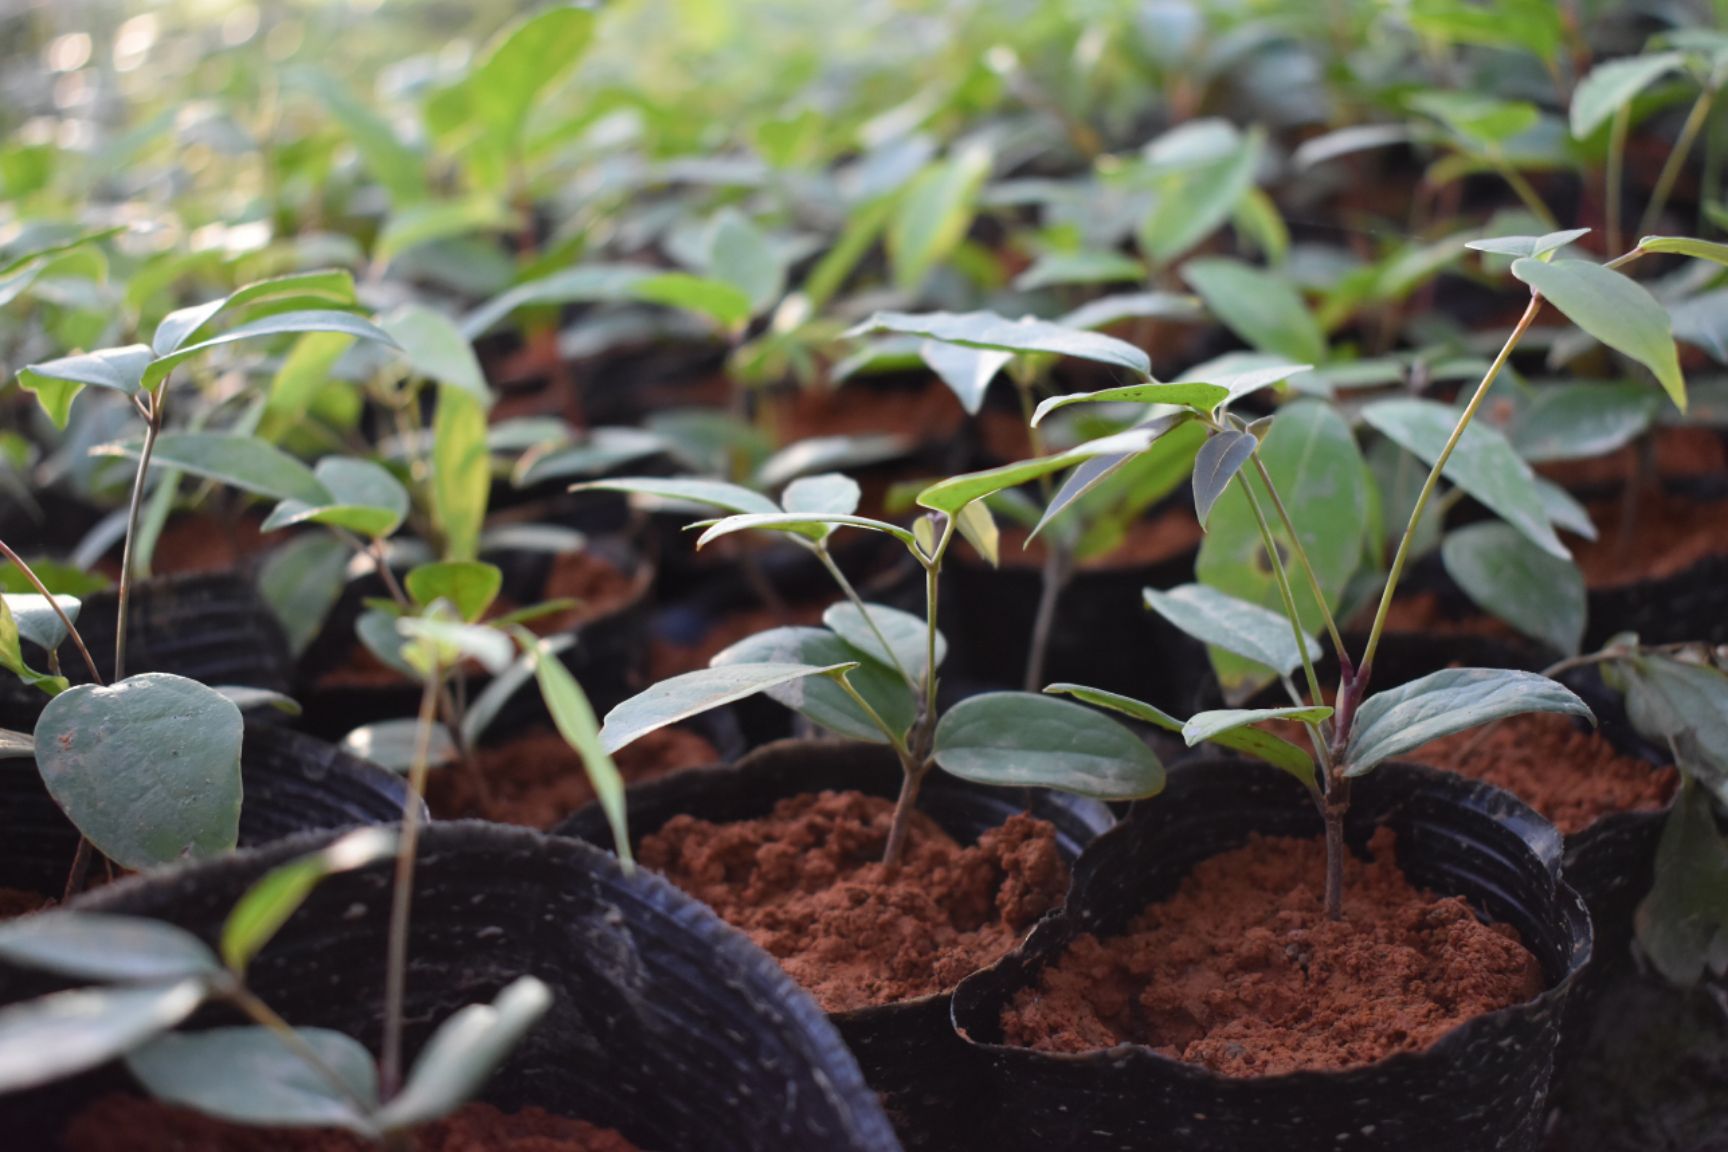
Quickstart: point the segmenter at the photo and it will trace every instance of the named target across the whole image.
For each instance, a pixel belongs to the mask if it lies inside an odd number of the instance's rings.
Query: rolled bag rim
[[[1506,821],[1551,879],[1551,908],[1572,941],[1567,967],[1557,980],[1544,971],[1545,989],[1533,998],[1462,1021],[1423,1050],[1396,1052],[1374,1063],[1335,1070],[1301,1069],[1269,1076],[1233,1077],[1158,1052],[1148,1044],[1131,1042],[1079,1053],[1052,1053],[974,1037],[961,1018],[992,1007],[997,1014],[1008,1000],[991,995],[990,983],[1000,980],[1011,992],[1034,985],[1030,979],[1060,957],[1070,941],[1085,928],[1065,935],[1082,895],[1082,877],[1089,861],[1083,858],[1076,866],[1068,898],[1010,954],[964,979],[954,993],[952,1025],[962,1041],[993,1060],[1046,1061],[1057,1067],[1079,1068],[1104,1062],[1121,1066],[1130,1063],[1175,1079],[1228,1091],[1317,1088],[1346,1092],[1352,1084],[1449,1057],[1469,1043],[1473,1031],[1502,1024],[1532,1010],[1552,1010],[1558,1020],[1573,989],[1593,963],[1594,928],[1582,896],[1564,881],[1562,873],[1563,844],[1559,831],[1512,793],[1429,766],[1403,760],[1381,764],[1371,775],[1387,772],[1441,783],[1443,777],[1467,786],[1460,790],[1473,800],[1487,800],[1504,810],[1498,813],[1480,809],[1488,818],[1513,817],[1535,837]],[[1172,765],[1170,775],[1261,768],[1259,764],[1226,756],[1215,756]],[[1135,820],[1132,813],[1093,843],[1096,849],[1110,837],[1126,837]],[[1147,802],[1159,804],[1162,795]]]

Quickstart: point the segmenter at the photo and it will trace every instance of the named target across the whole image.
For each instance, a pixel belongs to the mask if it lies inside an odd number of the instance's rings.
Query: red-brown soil
[[[1659,809],[1668,803],[1678,783],[1673,767],[1658,766],[1622,753],[1596,731],[1580,728],[1568,717],[1549,714],[1523,714],[1489,727],[1443,737],[1418,749],[1410,758],[1500,786],[1526,801],[1568,836],[1579,833],[1603,816],[1615,812]],[[1483,743],[1471,747],[1479,735]]]
[[[1261,837],[1200,864],[1169,901],[1144,908],[1121,937],[1082,936],[1003,1012],[1002,1022],[1007,1042],[1048,1052],[1078,1053],[1132,1042],[1236,1078],[1368,1065],[1397,1052],[1423,1049],[1470,1018],[1531,999],[1545,987],[1540,967],[1509,926],[1481,924],[1464,900],[1434,896],[1414,889],[1395,865],[1393,833],[1383,828],[1371,843],[1372,861],[1346,860],[1344,919],[1328,922],[1323,911],[1324,846],[1319,840]]]
[[[1719,430],[1707,427],[1671,427],[1658,430],[1655,436],[1655,472],[1661,477],[1713,476],[1728,471],[1728,446]],[[1584,460],[1554,462],[1537,466],[1539,473],[1570,489],[1619,484],[1640,477],[1639,444],[1631,444],[1606,455]]]
[[[1084,570],[1116,570],[1155,565],[1175,558],[1198,547],[1204,535],[1191,508],[1182,503],[1145,517],[1129,525],[1120,544],[1107,552],[1089,558],[1081,565]],[[1042,535],[1025,547],[1028,530],[1018,526],[1003,525],[998,554],[1004,567],[1039,567],[1046,558]],[[977,555],[966,545],[968,556]]]
[[[640,843],[638,859],[710,906],[772,955],[829,1012],[848,1011],[941,993],[1010,950],[1035,921],[1060,902],[1067,888],[1068,872],[1050,825],[1022,813],[983,835],[975,846],[960,846],[923,813],[915,816],[901,866],[891,871],[879,863],[892,819],[892,802],[854,792],[820,792],[785,798],[764,818],[721,825],[680,815]]]
[[[227,1123],[188,1109],[135,1096],[113,1095],[101,1098],[72,1120],[62,1137],[62,1152],[373,1152],[379,1146],[344,1130],[260,1128]],[[638,1152],[637,1147],[616,1132],[533,1108],[506,1115],[487,1103],[470,1103],[451,1115],[413,1132],[408,1145],[415,1152]]]
[[[250,558],[271,548],[281,537],[259,534],[262,518],[255,516],[226,517],[204,512],[172,517],[159,537],[150,568],[155,575],[236,570]],[[120,552],[118,548],[97,563],[97,569],[114,580],[120,573]]]
[[[21,889],[0,887],[0,921],[9,920],[41,910],[52,904],[53,900],[38,893]]]
[[[1484,612],[1472,611],[1456,616],[1446,613],[1439,596],[1431,591],[1395,595],[1387,617],[1386,630],[1393,633],[1408,632],[1435,635],[1474,635],[1518,642],[1522,640],[1521,634],[1500,620]],[[1365,627],[1371,623],[1379,602],[1376,597],[1363,607],[1360,623]]]
[[[777,444],[790,444],[817,436],[888,434],[903,435],[914,441],[946,440],[956,434],[965,421],[965,413],[952,392],[933,377],[930,384],[921,389],[886,388],[854,383],[833,389],[800,388],[766,397],[766,414]]]
[[[824,612],[832,599],[814,603],[790,604],[780,608],[758,608],[731,613],[717,619],[698,642],[688,645],[674,644],[658,639],[651,641],[649,655],[649,678],[656,683],[672,676],[707,667],[713,656],[748,636],[777,627],[798,625],[807,626],[819,625]]]
[[[1673,576],[1712,556],[1728,554],[1728,500],[1693,500],[1652,487],[1640,489],[1631,505],[1621,499],[1595,503],[1588,509],[1599,533],[1596,541],[1567,538],[1589,587],[1604,588]]]
[[[502,745],[476,751],[474,764],[440,768],[429,777],[427,803],[438,819],[478,818],[545,829],[596,799],[580,757],[556,731],[538,731],[519,736]],[[684,768],[712,765],[721,759],[712,745],[697,732],[674,727],[650,733],[615,754],[613,760],[627,783],[647,781]]]

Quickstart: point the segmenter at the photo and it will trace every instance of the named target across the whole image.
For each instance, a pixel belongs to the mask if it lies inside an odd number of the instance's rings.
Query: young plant
[[[855,514],[860,495],[857,483],[838,475],[807,477],[788,484],[778,505],[757,493],[711,482],[624,478],[582,486],[664,496],[709,504],[731,514],[703,523],[698,548],[735,532],[766,531],[784,534],[819,557],[846,599],[824,613],[824,628],[777,628],[746,639],[714,657],[709,668],[673,677],[616,706],[605,718],[601,740],[609,753],[653,730],[763,691],[822,727],[845,737],[890,745],[901,764],[902,782],[883,861],[898,864],[922,784],[933,767],[984,785],[1048,787],[1107,800],[1127,800],[1153,795],[1163,787],[1163,768],[1152,751],[1127,728],[1081,706],[1033,693],[1003,692],[971,697],[942,712],[938,706],[939,668],[947,647],[937,625],[941,568],[957,533],[964,533],[985,555],[995,555],[997,529],[983,502],[988,496],[1098,455],[1146,447],[1151,433],[1135,429],[1050,457],[946,480],[924,489],[917,501],[927,511],[909,528]],[[925,618],[862,600],[828,553],[828,538],[841,527],[882,533],[899,541],[925,573]]]

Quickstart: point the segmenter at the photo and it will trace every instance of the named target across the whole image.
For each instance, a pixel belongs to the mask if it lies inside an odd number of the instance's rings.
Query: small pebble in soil
[[[1545,987],[1540,966],[1509,926],[1483,924],[1462,899],[1436,897],[1413,888],[1395,864],[1393,832],[1382,828],[1370,843],[1372,860],[1346,860],[1344,919],[1328,922],[1323,909],[1324,844],[1316,840],[1262,837],[1199,864],[1170,900],[1145,908],[1119,937],[1078,936],[1032,988],[1022,990],[1002,1015],[1007,1042],[1048,1052],[1078,1053],[1134,1042],[1234,1078],[1363,1066],[1400,1051],[1421,1050],[1469,1018],[1531,999]]]
[[[638,859],[711,907],[776,958],[827,1012],[847,1011],[939,993],[1008,952],[1033,923],[1062,900],[1069,873],[1050,824],[1021,813],[983,834],[975,846],[960,846],[922,812],[914,818],[901,867],[891,870],[879,863],[894,812],[891,801],[854,792],[820,792],[785,798],[765,818],[722,824],[679,815],[640,844]]]

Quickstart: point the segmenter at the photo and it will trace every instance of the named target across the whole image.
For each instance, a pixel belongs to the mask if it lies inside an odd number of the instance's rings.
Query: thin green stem
[[[1543,298],[1533,291],[1528,306],[1477,387],[1425,480],[1416,500],[1409,520],[1399,542],[1358,669],[1364,678],[1369,675],[1395,592],[1401,577],[1421,519],[1449,459],[1517,344],[1530,327],[1541,310]]]
[[[1707,120],[1716,95],[1715,89],[1707,87],[1702,91],[1690,110],[1673,147],[1660,172],[1650,200],[1640,220],[1640,235],[1648,235],[1657,227],[1663,210],[1699,132]]]
[[[1324,699],[1312,661],[1308,653],[1308,638],[1303,630],[1286,571],[1269,523],[1260,504],[1249,483],[1239,475],[1236,479],[1246,496],[1258,527],[1263,547],[1266,552],[1302,664],[1312,703],[1319,704]]]
[[[133,551],[149,466],[163,421],[167,384],[165,379],[153,395],[147,411],[146,430],[130,500],[117,596],[116,635],[113,679],[117,682],[124,679],[131,587],[135,578],[133,571]]]
[[[408,950],[415,861],[420,827],[419,815],[429,767],[430,737],[438,703],[442,670],[434,669],[425,682],[417,719],[415,746],[409,777],[409,794],[405,803],[393,890],[387,949],[384,1034],[380,1064],[380,1074],[384,1098],[392,1097],[402,1084],[402,1045]]]
[[[1488,155],[1491,163],[1529,211],[1538,218],[1548,231],[1558,230],[1558,221],[1527,179],[1502,156],[1497,149]]]
[[[1614,113],[1611,128],[1605,175],[1605,208],[1607,245],[1609,251],[1618,251],[1621,246],[1624,161],[1629,126],[1631,102],[1627,101]]]
[[[293,1026],[285,1020],[260,998],[244,987],[238,987],[228,993],[228,998],[256,1023],[271,1031],[304,1063],[322,1079],[362,1117],[371,1115],[372,1107],[355,1094],[353,1090]]]
[[[80,655],[94,684],[101,685],[103,680],[84,641],[68,615],[38,576],[22,558],[4,542],[0,540],[0,555],[10,562],[23,574],[26,579],[46,600],[59,619]]]
[[[908,686],[915,694],[918,690],[918,683],[901,662],[897,653],[878,626],[869,608],[833,559],[824,542],[812,542],[811,549],[853,606],[858,610],[878,642]]]
[[[1285,504],[1282,500],[1257,448],[1252,458],[1281,523],[1290,539],[1292,548],[1315,600],[1322,614],[1325,626],[1336,653],[1344,655],[1345,651],[1339,630],[1312,564]]]
[[[881,732],[905,763],[911,756],[903,735],[897,732],[881,717],[879,713],[851,683],[847,675],[839,674],[832,678],[854,703],[863,711],[874,726]]]

